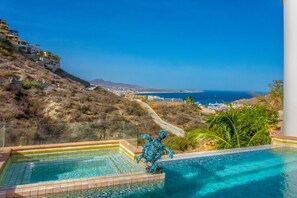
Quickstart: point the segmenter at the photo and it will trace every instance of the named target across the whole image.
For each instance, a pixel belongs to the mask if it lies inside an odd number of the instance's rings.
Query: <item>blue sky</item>
[[[44,49],[54,52],[62,57],[62,67],[69,72],[87,80],[98,78],[119,82],[135,84],[148,87],[154,87],[188,89],[262,91],[266,91],[268,83],[276,79],[283,79],[283,11],[281,0],[141,0],[90,0],[86,1],[72,0],[53,0],[49,1],[31,0],[24,1],[14,0],[1,0],[0,7],[0,18],[7,20],[11,28],[19,30],[22,38],[32,43],[39,43]]]

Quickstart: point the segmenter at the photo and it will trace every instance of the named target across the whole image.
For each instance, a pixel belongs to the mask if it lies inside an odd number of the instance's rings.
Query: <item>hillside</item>
[[[205,126],[205,125],[204,121],[205,117],[202,113],[202,111],[196,107],[181,103],[165,102],[150,102],[148,103],[161,118],[172,124],[181,128],[186,131],[187,131],[201,127]]]
[[[21,142],[30,143],[31,139],[44,139],[52,135],[64,137],[71,130],[61,129],[57,130],[49,129],[45,131],[33,130],[30,127],[42,124],[58,124],[61,128],[61,123],[92,122],[101,123],[101,125],[94,127],[102,129],[98,134],[92,134],[95,138],[90,138],[87,131],[79,132],[72,141],[101,139],[103,130],[105,138],[112,135],[105,133],[119,131],[121,127],[112,123],[118,123],[125,121],[136,128],[141,132],[146,132],[148,131],[157,132],[159,128],[145,111],[136,103],[117,96],[103,89],[88,90],[81,84],[68,78],[64,78],[40,66],[31,60],[13,50],[8,42],[0,40],[0,123],[9,126],[17,126],[8,135],[11,142],[15,141],[15,145]],[[25,126],[29,129],[25,130]],[[67,141],[62,139],[59,141]],[[52,138],[57,140],[57,137]]]

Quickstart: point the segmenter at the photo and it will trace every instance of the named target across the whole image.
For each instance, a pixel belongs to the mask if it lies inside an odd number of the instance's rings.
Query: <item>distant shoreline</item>
[[[163,95],[163,93],[167,94],[180,93],[202,93],[205,91],[201,90],[196,90],[198,91],[167,91],[161,92],[163,91],[156,92],[158,91],[148,92],[149,91],[145,92],[137,92],[136,95],[147,94],[158,94],[162,93]]]
[[[194,100],[194,102],[198,102],[203,105],[215,104],[222,103],[229,103],[240,100],[245,99],[249,99],[254,98],[254,97],[253,93],[249,92],[237,91],[209,91],[205,90],[202,92],[172,92],[166,91],[166,93],[164,92],[139,92],[134,94],[134,95],[143,96],[149,96],[149,95],[153,96],[157,96],[161,98],[162,99],[179,99],[186,100],[187,97],[192,97]],[[157,97],[156,100],[158,100]]]

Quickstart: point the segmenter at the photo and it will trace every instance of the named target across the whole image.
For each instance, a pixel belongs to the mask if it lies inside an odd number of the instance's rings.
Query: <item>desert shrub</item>
[[[90,110],[90,106],[86,104],[82,104],[80,107],[80,111],[83,113],[85,113]]]
[[[26,79],[25,78],[22,82],[22,87],[26,89],[36,88],[37,89],[42,89],[42,83],[36,80]]]
[[[266,96],[258,95],[256,95],[256,97],[259,101],[261,104],[266,106],[270,109],[275,109],[282,110],[283,108],[283,101],[284,89],[284,85],[282,80],[274,80],[269,86],[270,90]]]
[[[164,145],[169,147],[170,148],[176,153],[183,152],[189,149],[192,149],[196,144],[196,142],[194,141],[192,141],[186,137],[171,136],[167,136],[169,137],[166,137],[164,141],[163,140]]]
[[[96,86],[94,90],[97,91],[102,91],[104,89],[100,86]]]
[[[191,122],[191,119],[185,115],[184,114],[181,114],[177,115],[175,119],[175,123],[178,125],[183,125],[189,122],[190,120]]]
[[[137,102],[134,101],[132,102],[128,105],[127,104],[126,110],[129,115],[134,115],[141,116],[146,114],[146,113]]]
[[[194,100],[191,96],[188,96],[186,99],[186,104],[189,105],[193,106],[195,101]]]

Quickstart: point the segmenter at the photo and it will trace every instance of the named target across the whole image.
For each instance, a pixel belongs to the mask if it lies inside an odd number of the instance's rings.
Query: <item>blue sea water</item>
[[[166,176],[165,182],[153,182],[133,184],[101,189],[93,189],[54,195],[53,197],[70,198],[70,197],[91,198],[123,197],[156,198],[160,197],[169,198],[193,198],[197,197],[208,198],[279,198],[285,197],[288,198],[295,198],[297,194],[297,149],[276,148],[278,149],[268,149],[239,153],[214,156],[162,162]]]
[[[164,98],[180,98],[184,100],[189,96],[193,98],[195,102],[199,102],[204,105],[208,105],[210,103],[216,103],[232,102],[236,100],[243,99],[249,99],[254,97],[255,92],[251,92],[233,91],[202,91],[204,92],[196,93],[158,93],[138,94],[141,95],[149,95],[158,96]],[[257,94],[264,94],[266,93],[261,93],[257,92]]]

